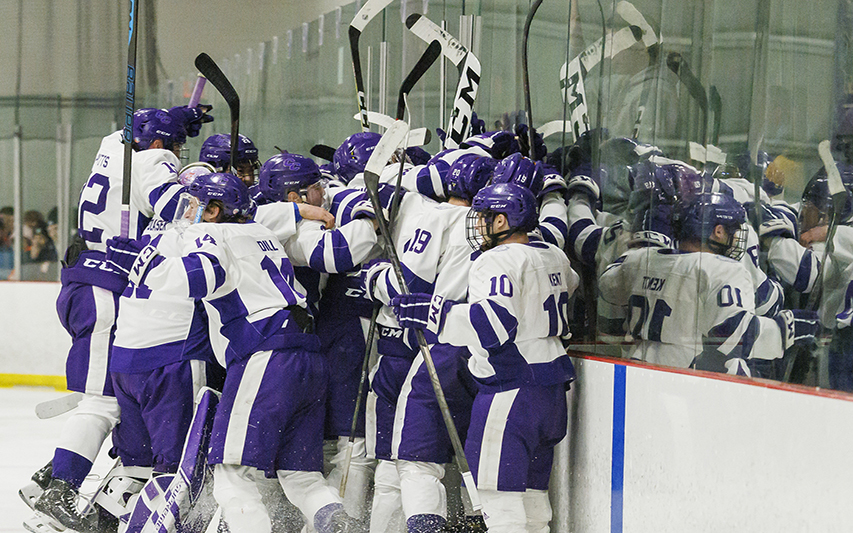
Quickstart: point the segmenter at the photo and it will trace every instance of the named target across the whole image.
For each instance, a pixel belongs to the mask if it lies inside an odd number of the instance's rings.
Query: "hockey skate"
[[[367,533],[369,529],[368,525],[364,522],[350,516],[342,508],[335,511],[330,517],[329,528],[330,533]]]
[[[98,513],[90,507],[90,511],[84,514],[79,509],[77,504],[78,498],[78,492],[67,481],[59,479],[52,479],[48,487],[35,503],[34,507],[38,515],[45,516],[44,525],[56,531],[61,531],[68,529],[81,533],[98,533]],[[38,529],[38,532],[49,531],[46,529]],[[25,527],[29,528],[26,522]]]
[[[30,483],[19,489],[19,495],[27,506],[34,510],[34,506],[36,501],[48,487],[52,478],[52,461],[51,461],[32,475]]]

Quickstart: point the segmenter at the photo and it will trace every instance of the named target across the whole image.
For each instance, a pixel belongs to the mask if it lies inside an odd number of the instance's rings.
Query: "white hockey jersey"
[[[482,254],[470,265],[468,303],[455,304],[449,309],[438,337],[438,342],[468,347],[473,355],[469,360],[469,369],[484,390],[506,390],[528,385],[549,385],[570,381],[574,376],[571,364],[560,338],[569,336],[568,323],[569,300],[578,285],[579,277],[571,268],[565,254],[556,246],[543,242],[532,242],[528,244],[513,243],[499,246]],[[445,295],[436,290],[436,295]]]
[[[650,247],[630,250],[607,268],[599,280],[600,296],[610,305],[622,307],[627,315],[626,340],[635,342],[629,351],[631,357],[651,363],[684,368],[690,367],[700,355],[720,363],[712,369],[725,371],[741,367],[729,361],[748,358],[773,359],[783,355],[780,329],[773,319],[756,316],[753,284],[743,265],[731,259],[710,253],[696,252],[688,253],[675,250]]]
[[[307,304],[305,296],[295,290],[293,269],[276,236],[261,224],[250,222],[243,224],[221,223],[202,223],[191,226],[184,233],[181,257],[156,257],[141,283],[152,288],[203,300],[208,314],[211,342],[221,365],[241,360],[258,351],[283,348],[288,346],[319,347],[316,336],[303,333],[298,317],[306,315]],[[217,350],[217,345],[225,345],[224,350]],[[225,361],[220,359],[223,352]]]
[[[89,177],[80,194],[78,221],[78,231],[90,250],[106,251],[105,240],[119,235],[121,228],[121,211],[124,150],[121,130],[103,138]],[[150,219],[157,213],[164,220],[172,220],[177,203],[177,197],[183,188],[177,182],[177,172],[181,162],[172,152],[162,149],[150,149],[132,153],[129,238],[140,238]]]

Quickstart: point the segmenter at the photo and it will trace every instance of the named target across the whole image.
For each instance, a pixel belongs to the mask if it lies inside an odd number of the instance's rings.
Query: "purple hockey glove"
[[[213,121],[214,117],[206,113],[212,110],[212,106],[206,105],[199,105],[193,108],[185,106],[177,106],[173,107],[168,110],[169,115],[183,124],[187,132],[187,136],[192,137],[198,136],[202,125]]]
[[[391,301],[391,305],[401,327],[425,330],[438,334],[443,327],[447,311],[456,303],[438,295],[432,295],[425,293],[412,293],[414,294],[396,296]]]
[[[817,313],[813,311],[801,310],[784,310],[774,317],[780,328],[782,336],[783,349],[787,349],[794,345],[810,345],[815,343],[815,338],[820,329]]]
[[[159,255],[159,251],[153,246],[147,245],[140,241],[121,237],[116,237],[106,241],[107,248],[106,259],[108,266],[126,275],[129,281],[139,285],[152,261]]]

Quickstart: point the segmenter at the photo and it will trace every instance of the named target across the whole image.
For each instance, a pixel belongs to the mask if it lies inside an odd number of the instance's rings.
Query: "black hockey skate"
[[[43,467],[33,474],[31,478],[32,482],[19,489],[19,495],[24,502],[32,509],[34,509],[34,505],[37,500],[48,487],[52,478],[52,460]]]
[[[35,510],[39,513],[45,515],[63,527],[81,533],[96,533],[98,529],[98,512],[81,513],[77,505],[78,493],[67,481],[59,479],[53,479],[42,495],[35,503]]]

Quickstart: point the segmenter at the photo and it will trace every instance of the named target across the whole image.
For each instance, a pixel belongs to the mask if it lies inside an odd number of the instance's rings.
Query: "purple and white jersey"
[[[514,243],[501,245],[480,255],[470,266],[468,303],[453,305],[448,311],[437,341],[458,346],[468,346],[472,354],[469,363],[469,369],[484,391],[495,391],[531,385],[549,385],[571,381],[574,377],[574,370],[560,338],[569,336],[568,323],[569,299],[579,284],[579,276],[572,270],[564,253],[555,246],[544,242],[533,242],[526,244]]]
[[[820,268],[824,268],[819,313],[820,322],[826,327],[831,328],[836,327],[836,316],[851,307],[846,295],[850,279],[848,270],[853,264],[853,227],[838,225],[833,241],[833,253],[827,255],[825,264],[821,265],[825,244],[821,242],[813,243],[811,248],[805,248],[794,238],[772,237],[768,254],[768,262],[783,282],[790,285],[796,292],[809,293],[814,290]]]
[[[307,309],[306,297],[294,288],[293,268],[276,236],[261,224],[249,222],[244,224],[222,223],[201,223],[188,227],[183,236],[182,257],[155,257],[142,283],[154,290],[162,290],[203,300],[208,314],[211,342],[220,362],[229,364],[246,359],[255,352],[290,347],[308,347],[316,349],[316,336],[303,333],[292,313],[296,308]]]
[[[568,234],[568,209],[567,204],[561,192],[551,192],[544,195],[540,198],[539,217],[539,224],[538,229],[543,240],[563,249],[566,243]]]
[[[144,283],[138,286],[130,282],[120,298],[116,332],[110,368],[113,372],[134,373],[148,371],[187,359],[209,360],[212,354],[208,331],[208,323],[203,304],[187,296],[164,290],[153,290]],[[180,257],[184,247],[182,232],[176,228],[162,232],[145,232],[143,240],[156,247],[163,257]]]
[[[751,225],[747,225],[746,251],[740,260],[751,277],[755,290],[755,314],[762,316],[773,317],[784,307],[784,294],[780,283],[769,278],[759,265],[759,240],[757,232]]]
[[[609,304],[623,308],[626,318],[626,340],[635,342],[628,351],[631,357],[652,363],[683,368],[691,366],[695,358],[708,350],[721,354],[727,363],[736,359],[774,359],[783,355],[781,333],[775,320],[755,315],[754,288],[750,276],[741,263],[719,255],[701,252],[687,252],[655,247],[631,249],[607,268],[598,281],[601,299]],[[726,370],[737,371],[739,364],[726,364]]]
[[[603,212],[595,213],[586,196],[582,194],[575,194],[568,200],[568,230],[566,244],[566,249],[570,257],[587,266],[598,266],[599,276],[603,269],[627,250],[630,233],[624,220],[620,217]]]
[[[118,131],[106,137],[102,141],[90,175],[80,194],[79,206],[78,231],[90,250],[106,252],[106,240],[119,235],[121,228],[121,211],[124,146],[122,142],[122,132]],[[177,182],[177,170],[180,166],[180,161],[172,152],[162,149],[150,149],[132,153],[132,160],[129,238],[139,238],[151,218],[156,214],[164,220],[172,220],[177,203],[177,197],[183,189]]]

